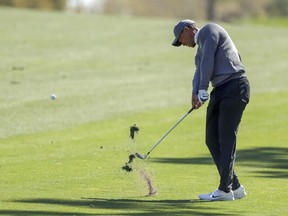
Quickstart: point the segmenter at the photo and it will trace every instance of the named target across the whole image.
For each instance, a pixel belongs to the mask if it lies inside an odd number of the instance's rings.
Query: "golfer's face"
[[[179,38],[179,42],[182,43],[183,46],[193,47],[197,46],[196,45],[194,41],[194,33],[192,29],[187,27],[185,27],[183,31],[181,33]]]

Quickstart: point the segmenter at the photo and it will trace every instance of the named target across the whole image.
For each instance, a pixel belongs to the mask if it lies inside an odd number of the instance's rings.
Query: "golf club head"
[[[144,156],[136,152],[135,155],[137,157],[143,160],[144,159],[146,158],[146,155]]]

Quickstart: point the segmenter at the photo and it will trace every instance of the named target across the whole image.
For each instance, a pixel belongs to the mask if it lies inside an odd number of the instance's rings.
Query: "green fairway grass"
[[[165,19],[95,15],[86,15],[0,8],[0,56],[0,123],[0,215],[145,215],[283,215],[287,215],[288,167],[288,127],[287,42],[288,28],[282,25],[268,26],[249,23],[230,24],[220,23],[229,31],[240,52],[251,83],[251,99],[243,117],[239,132],[236,165],[235,169],[248,194],[246,198],[232,202],[200,202],[197,194],[215,191],[219,181],[218,174],[206,147],[204,138],[206,105],[190,114],[151,154],[147,160],[134,159],[131,173],[121,169],[129,161],[128,156],[136,151],[145,154],[190,108],[191,82],[194,71],[194,49],[172,47],[173,34],[172,29],[177,20]],[[148,196],[148,187],[142,172],[148,175],[157,191],[156,196]],[[129,137],[129,129],[135,123],[140,129],[133,142]],[[50,100],[50,94],[56,94],[57,100]],[[200,21],[200,26],[206,22]]]

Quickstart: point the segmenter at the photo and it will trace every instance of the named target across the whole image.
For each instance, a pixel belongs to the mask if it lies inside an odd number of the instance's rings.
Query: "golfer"
[[[174,30],[175,39],[172,45],[177,47],[181,45],[194,48],[197,44],[197,53],[195,57],[195,62],[196,68],[192,83],[193,87],[192,92],[192,105],[197,109],[201,107],[209,98],[208,88],[210,82],[213,88],[210,94],[210,100],[207,108],[206,121],[206,144],[217,167],[220,177],[220,183],[217,189],[213,192],[206,194],[199,194],[200,200],[215,201],[225,201],[239,199],[245,197],[246,193],[244,188],[240,183],[238,178],[234,170],[234,166],[236,153],[236,140],[238,129],[242,116],[244,110],[249,101],[250,95],[250,91],[249,82],[245,74],[245,69],[241,61],[241,58],[232,40],[224,28],[217,24],[211,23],[204,25],[201,29],[197,28],[195,22],[191,20],[182,20],[175,25]]]

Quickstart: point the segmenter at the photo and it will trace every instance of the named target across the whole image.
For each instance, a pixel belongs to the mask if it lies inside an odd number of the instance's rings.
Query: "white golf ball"
[[[56,99],[56,95],[52,94],[51,93],[50,98],[51,100],[55,100]]]

